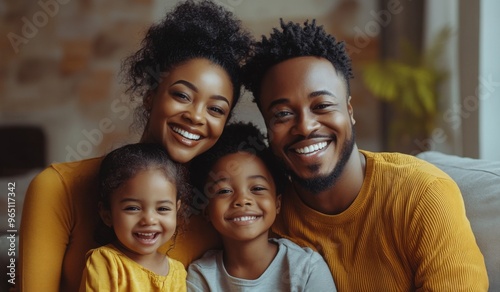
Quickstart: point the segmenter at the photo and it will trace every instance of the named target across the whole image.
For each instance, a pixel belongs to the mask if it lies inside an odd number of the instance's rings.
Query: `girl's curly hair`
[[[246,88],[253,93],[254,100],[259,105],[260,92],[262,80],[266,72],[273,66],[279,63],[292,58],[304,56],[313,56],[325,58],[331,62],[337,72],[345,79],[349,96],[349,79],[353,77],[350,57],[346,53],[344,42],[339,42],[331,35],[326,33],[322,26],[317,26],[314,19],[310,24],[307,20],[302,27],[299,23],[290,22],[286,23],[280,18],[281,31],[275,27],[269,38],[263,36],[261,41],[255,44],[255,51],[244,67],[244,78],[243,82]]]
[[[240,97],[241,83],[241,67],[249,55],[253,40],[249,32],[243,29],[241,21],[235,18],[232,12],[228,11],[212,2],[207,0],[196,2],[192,0],[188,0],[177,5],[171,12],[167,13],[161,22],[150,27],[141,43],[141,47],[137,52],[125,59],[122,68],[127,86],[126,92],[130,94],[132,101],[137,99],[141,100],[149,93],[155,90],[161,81],[161,75],[178,65],[195,58],[203,58],[207,59],[223,68],[229,74],[233,87],[233,108]],[[134,127],[140,128],[145,125],[150,116],[143,106],[138,106],[135,113]]]
[[[99,180],[99,189],[100,201],[103,208],[110,209],[111,196],[126,182],[133,178],[140,173],[147,170],[156,170],[161,171],[167,181],[176,186],[176,199],[181,201],[181,206],[177,214],[178,226],[182,228],[188,216],[189,194],[191,188],[188,183],[188,176],[187,169],[182,165],[171,160],[165,150],[161,145],[150,143],[138,143],[123,146],[112,151],[102,160],[98,176]],[[101,244],[106,244],[115,240],[116,236],[111,228],[107,227],[103,222],[100,222],[96,231],[95,236],[96,241]]]

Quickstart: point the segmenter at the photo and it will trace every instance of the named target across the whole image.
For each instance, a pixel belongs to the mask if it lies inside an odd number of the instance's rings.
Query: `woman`
[[[142,105],[136,110],[136,125],[144,126],[141,142],[158,143],[165,148],[174,161],[185,164],[198,155],[213,146],[221,134],[231,111],[240,95],[239,70],[250,49],[251,38],[231,13],[208,1],[196,3],[189,1],[179,5],[158,24],[149,29],[142,43],[142,47],[124,63],[131,96],[142,98]],[[19,287],[24,291],[77,291],[85,262],[85,252],[99,245],[93,240],[93,233],[98,221],[97,206],[97,173],[102,158],[94,158],[81,161],[51,165],[33,180],[26,195],[21,230]],[[176,244],[170,254],[187,265],[193,259],[199,257],[205,250],[219,243],[214,231],[200,218],[193,216],[190,220],[185,236],[178,236]],[[164,251],[172,248],[172,242],[164,245]]]

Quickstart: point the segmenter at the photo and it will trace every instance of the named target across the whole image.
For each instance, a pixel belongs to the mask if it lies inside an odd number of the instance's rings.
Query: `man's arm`
[[[467,218],[461,193],[455,182],[450,179],[440,178],[430,184],[415,208],[409,228],[409,236],[407,240],[408,256],[412,261],[412,267],[415,271],[415,277],[414,282],[417,290],[426,291],[488,291],[488,278],[484,259],[477,245],[469,222]]]

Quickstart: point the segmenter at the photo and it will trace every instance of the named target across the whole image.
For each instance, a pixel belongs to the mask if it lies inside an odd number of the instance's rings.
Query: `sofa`
[[[484,256],[488,272],[490,284],[490,291],[500,291],[500,161],[489,161],[467,158],[444,154],[439,152],[427,151],[416,156],[431,163],[445,172],[456,181],[463,195],[467,215],[469,219],[478,244]],[[30,181],[41,169],[34,169],[27,173],[8,178],[0,178],[0,185],[5,186],[12,181],[16,181],[16,225],[19,226],[21,215],[24,194]],[[0,214],[0,260],[0,266],[5,268],[9,263],[10,257],[7,252],[10,245],[10,240],[7,232],[7,213],[3,211]],[[0,273],[0,291],[7,291],[8,286],[6,273]],[[0,201],[5,211],[7,204],[6,197],[2,196]],[[19,243],[20,238],[16,237],[15,244]]]

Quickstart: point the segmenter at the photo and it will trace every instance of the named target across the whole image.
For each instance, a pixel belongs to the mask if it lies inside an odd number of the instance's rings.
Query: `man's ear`
[[[347,100],[347,110],[351,120],[352,125],[355,125],[356,121],[355,121],[353,113],[353,108],[351,104],[351,96],[349,96]]]
[[[282,198],[281,194],[278,194],[276,197],[276,212],[278,215],[281,209],[281,196]]]
[[[110,209],[104,207],[103,203],[99,201],[98,205],[99,213],[102,220],[108,227],[112,227],[112,220],[111,213]]]

